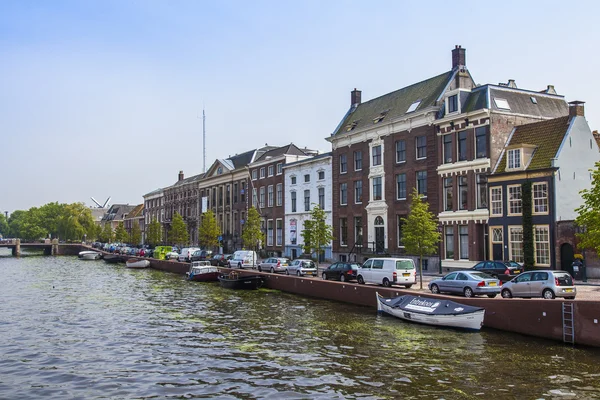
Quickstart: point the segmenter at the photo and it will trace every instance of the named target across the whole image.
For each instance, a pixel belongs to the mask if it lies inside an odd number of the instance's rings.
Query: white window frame
[[[503,216],[503,195],[502,186],[495,186],[489,188],[490,194],[489,205],[490,203],[490,216]],[[494,211],[498,210],[497,209],[499,206],[499,213]],[[494,197],[495,194],[499,197]]]
[[[551,255],[550,236],[550,232],[549,225],[534,225],[534,260],[535,266],[551,266]],[[544,241],[538,240],[539,236],[537,235],[543,231],[545,231],[544,235],[546,240]],[[542,253],[547,262],[540,262],[542,255]]]
[[[283,164],[281,163],[277,163],[276,166],[276,172],[277,170],[276,174],[279,175],[281,175],[283,172],[283,168],[282,170]]]
[[[363,160],[362,157],[362,151],[358,150],[353,152],[354,167],[354,171],[361,171],[362,169]],[[357,161],[360,160],[360,168],[357,168]],[[360,155],[360,158],[357,158],[357,155]]]
[[[397,164],[406,162],[406,140],[404,139],[399,140],[395,141],[395,154],[396,162]],[[398,145],[401,141],[403,144],[404,149],[402,151],[404,155],[404,159],[400,160],[398,158]]]
[[[259,170],[255,169],[253,170],[252,171],[252,179],[253,181],[258,179],[258,171]]]
[[[445,100],[446,106],[447,115],[454,114],[458,114],[460,111],[460,97],[458,91],[457,93],[451,94],[447,96]],[[452,111],[451,112],[449,108],[450,102],[450,98],[455,96],[456,98],[456,110]]]
[[[268,207],[273,207],[274,201],[274,194],[273,189],[274,191],[273,185],[269,185],[267,189],[267,201]]]
[[[347,154],[342,154],[339,156],[340,174],[346,174],[348,171],[347,158]],[[342,167],[342,166],[344,166],[343,170]],[[343,162],[341,161],[344,160]]]
[[[458,225],[459,248],[459,259],[464,260],[469,260],[469,232],[468,225]],[[462,240],[465,235],[466,237],[466,249],[463,248],[463,242]],[[463,233],[461,233],[461,230],[466,230],[466,235]],[[466,254],[463,258],[463,250],[465,250]]]
[[[276,202],[277,206],[281,206],[283,203],[283,190],[281,182],[276,185]]]
[[[516,185],[507,185],[507,198],[508,202],[507,207],[507,216],[522,216],[522,188],[520,184]],[[518,189],[519,197],[518,199],[512,199],[513,192],[511,194],[511,189]],[[517,207],[521,211],[516,212]],[[514,207],[515,211],[512,211]],[[516,194],[516,192],[513,193]]]
[[[265,178],[265,167],[261,167],[260,170],[260,177],[261,179]]]
[[[323,180],[325,180],[325,170],[318,170],[317,173],[317,179],[318,181]],[[322,173],[323,177],[321,179],[321,175]]]
[[[276,246],[282,246],[283,244],[283,221],[281,218],[277,219],[276,218],[275,233],[275,240]]]
[[[273,219],[268,219],[267,222],[266,226],[267,234],[267,246],[273,246],[274,239],[273,230]],[[270,225],[270,229],[269,227]]]
[[[274,167],[273,165],[269,165],[268,168],[268,177],[272,177],[274,174]]]
[[[290,178],[290,185],[296,185],[297,183],[297,176],[295,175],[291,175]]]
[[[533,215],[548,215],[549,211],[548,202],[548,182],[538,182],[532,184],[532,191]],[[540,193],[536,193],[536,187],[543,187],[542,191],[545,191],[545,196],[541,197],[537,197],[535,195]],[[544,210],[538,210],[538,207]]]
[[[340,197],[340,205],[347,205],[348,195],[347,191],[348,191],[347,183],[343,182],[345,183],[340,183],[339,189]],[[345,187],[345,196],[346,198],[344,203],[343,200],[344,196],[342,195],[343,191],[342,188]]]
[[[344,218],[340,218],[340,246],[343,247],[347,247],[348,245],[348,222],[346,217],[342,217]],[[342,221],[345,221],[346,233],[346,241],[344,242],[343,240],[344,236],[342,232],[343,232],[343,226]]]
[[[415,137],[415,159],[418,160],[422,160],[427,158],[427,139],[426,135],[423,135]],[[419,139],[423,138],[425,142],[425,146],[421,146],[425,148],[425,156],[421,157],[418,156],[419,150]]]
[[[259,206],[261,209],[265,207],[265,188],[263,185],[259,190]]]
[[[384,182],[383,176],[376,176],[371,178],[371,201],[383,201],[385,200],[384,193],[384,185],[383,180]],[[375,180],[379,178],[380,186],[380,198],[378,199],[375,198]]]
[[[408,192],[407,187],[407,174],[405,173],[399,173],[401,174],[396,174],[396,180],[395,178],[396,186],[396,200],[406,200],[407,192]],[[398,179],[400,175],[404,175],[404,197],[401,197],[398,188]]]
[[[354,181],[354,192],[355,204],[362,204],[363,191],[363,187],[362,183],[363,183],[362,179],[361,179]],[[358,185],[357,187],[357,182],[360,182],[360,198],[357,197],[357,191]]]
[[[522,153],[520,148],[518,149],[509,149],[507,152],[507,170],[518,170],[522,168]]]
[[[383,165],[383,146],[380,144],[379,144],[371,147],[371,167],[373,167]],[[379,148],[379,163],[377,164],[374,163],[374,150],[375,148]]]
[[[456,236],[455,232],[454,225],[445,225],[443,230],[444,240],[444,259],[447,260],[454,260],[456,256],[455,247],[455,240]],[[452,237],[452,249],[451,247],[452,254],[452,258],[448,258],[448,246],[447,239],[448,235]],[[450,234],[447,232],[451,231],[451,233]]]
[[[522,226],[508,226],[508,240],[509,252],[510,260],[520,263],[524,262],[523,245],[523,230]],[[515,234],[518,235],[520,234],[521,241],[513,241],[513,231],[515,231]],[[513,252],[520,246],[520,256]],[[516,242],[521,244],[519,246],[515,246]]]

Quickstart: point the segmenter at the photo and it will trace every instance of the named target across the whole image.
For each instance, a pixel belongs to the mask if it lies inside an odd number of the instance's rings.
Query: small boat
[[[102,254],[94,251],[82,251],[78,253],[78,257],[84,260],[96,260],[101,258],[102,256]]]
[[[124,263],[127,261],[127,257],[119,255],[113,254],[108,254],[110,255],[105,255],[103,258],[105,262],[110,263]]]
[[[150,261],[146,260],[134,259],[128,259],[126,262],[126,267],[128,268],[141,269],[146,268],[150,266]]]
[[[485,309],[478,307],[470,306],[454,302],[454,301],[408,295],[404,295],[391,298],[385,298],[376,293],[377,298],[378,312],[383,312],[404,320],[431,325],[472,330],[480,330],[483,323]]]
[[[211,266],[210,262],[206,261],[198,261],[196,262],[192,262],[190,269],[186,274],[187,276],[187,280],[194,281],[204,282],[211,281],[218,281],[220,273],[219,269],[215,266]]]
[[[221,287],[231,289],[237,289],[254,290],[259,288],[263,285],[264,281],[263,276],[257,275],[253,275],[243,276],[234,271],[233,271],[228,274],[221,275],[218,277]]]

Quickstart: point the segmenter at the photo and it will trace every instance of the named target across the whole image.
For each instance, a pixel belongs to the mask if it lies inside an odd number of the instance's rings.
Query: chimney
[[[351,106],[357,105],[361,103],[361,91],[355,88],[351,93]]]
[[[579,116],[584,117],[584,106],[585,102],[579,101],[573,101],[568,103],[569,105],[569,117],[573,118],[574,117]]]
[[[460,68],[461,69],[466,68],[466,49],[461,48],[461,45],[456,45],[454,50],[453,48],[452,53],[452,69]]]
[[[556,95],[558,93],[555,90],[554,85],[547,85],[547,89],[546,89],[545,93],[550,94]]]
[[[512,88],[517,88],[517,86],[514,79],[509,79],[508,82],[507,87]]]
[[[178,181],[182,181],[184,178],[183,170],[182,172],[180,169],[178,176]]]

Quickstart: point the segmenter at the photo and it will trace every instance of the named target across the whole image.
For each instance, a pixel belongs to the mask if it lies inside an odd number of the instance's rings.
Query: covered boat
[[[128,268],[141,269],[146,268],[150,266],[150,261],[141,259],[128,259],[126,262],[126,267]]]
[[[263,280],[263,276],[257,275],[253,275],[243,276],[234,271],[233,271],[228,274],[219,276],[218,279],[220,283],[221,287],[231,289],[237,289],[254,290],[260,288],[264,282]]]
[[[127,261],[127,257],[116,254],[108,254],[110,255],[105,255],[103,258],[105,262],[110,263],[124,263]]]
[[[450,300],[446,300],[408,295],[404,295],[392,298],[384,298],[376,292],[378,312],[384,312],[401,319],[424,324],[473,330],[480,330],[483,323],[485,309],[477,307],[461,304]]]
[[[94,251],[82,251],[78,253],[78,257],[84,260],[96,260],[101,258],[102,256],[102,254],[98,252]]]
[[[199,261],[195,262],[192,262],[190,269],[186,274],[187,276],[187,280],[204,282],[211,281],[218,281],[220,273],[219,269],[216,267],[211,265],[209,261]]]

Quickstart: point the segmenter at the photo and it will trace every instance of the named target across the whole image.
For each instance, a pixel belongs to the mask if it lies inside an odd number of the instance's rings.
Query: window
[[[448,97],[448,113],[452,113],[458,111],[458,99],[457,95],[453,95]]]
[[[257,170],[253,170],[252,173],[252,180],[257,180],[258,176],[258,172]]]
[[[416,151],[417,149],[416,157],[417,159],[421,159],[426,158],[427,154],[426,153],[426,137],[424,136],[420,136],[416,138]]]
[[[267,246],[273,246],[273,220],[267,220]]]
[[[340,184],[340,205],[346,205],[347,203],[347,183],[344,183]]]
[[[516,169],[521,167],[521,153],[520,149],[511,149],[513,150],[508,150],[508,169]]]
[[[304,210],[306,211],[310,211],[310,190],[304,190]]]
[[[304,182],[306,183],[310,182],[310,174],[305,174],[304,177]]]
[[[496,228],[492,228],[492,243],[503,243],[503,228],[499,227],[494,227]]]
[[[458,133],[458,139],[457,148],[458,158],[457,156],[458,161],[463,161],[467,160],[467,131],[463,131]]]
[[[487,178],[485,174],[476,174],[477,190],[477,209],[487,209],[488,205],[487,190]]]
[[[459,192],[459,208],[460,210],[464,210],[468,209],[468,193],[467,176],[459,176],[458,178]]]
[[[245,195],[245,182],[242,182],[241,184],[240,199],[243,204],[246,200]]]
[[[550,265],[550,253],[549,232],[549,228],[546,226],[535,226],[535,265]]]
[[[448,259],[454,259],[454,227],[452,226],[446,226],[445,229],[445,258]]]
[[[494,187],[492,188],[491,189],[491,215],[496,216],[502,216],[503,214],[502,195],[502,188],[500,187]]]
[[[460,259],[469,259],[469,253],[468,249],[469,245],[468,228],[467,224],[459,226],[460,249]]]
[[[400,248],[404,248],[403,235],[403,228],[405,223],[404,219],[407,217],[402,215],[397,215],[397,228],[398,230],[397,235],[398,247]]]
[[[407,192],[406,187],[406,175],[407,174],[404,173],[396,175],[397,191],[397,200],[402,200],[406,199]]]
[[[321,187],[322,188],[318,188],[318,202],[319,206],[323,211],[325,208],[325,189]]]
[[[382,177],[376,177],[372,179],[373,187],[373,200],[381,200],[382,198]]]
[[[522,207],[521,196],[522,198],[521,189],[521,185],[515,185],[511,186],[508,186],[508,196],[509,206],[508,215],[520,215],[522,212]]]
[[[268,176],[270,177],[274,175],[274,169],[273,165],[269,165],[271,166],[268,166]]]
[[[268,197],[267,195],[268,203],[268,207],[273,207],[273,185],[269,185],[268,188]]]
[[[357,246],[362,245],[362,217],[354,217],[354,239]]]
[[[282,163],[277,163],[277,175],[281,175],[282,173]]]
[[[291,184],[294,185],[296,184],[296,176],[291,176]]]
[[[427,195],[427,171],[418,171],[416,174],[418,195],[419,194],[426,197]]]
[[[452,136],[449,134],[443,136],[443,163],[452,163]]]
[[[255,207],[258,203],[258,201],[257,188],[253,188],[253,192],[252,203]]]
[[[340,245],[343,246],[347,246],[348,244],[348,235],[347,218],[340,218]]]
[[[381,165],[382,161],[382,150],[381,145],[377,145],[372,147],[372,166],[377,166]]]
[[[361,170],[362,168],[362,152],[360,151],[355,151],[354,154],[354,170],[357,171]]]
[[[521,264],[524,260],[523,255],[523,237],[522,239],[523,233],[521,227],[509,227],[509,239],[510,255],[510,259]]]
[[[510,107],[508,102],[506,99],[498,98],[494,98],[494,102],[497,108],[500,109],[510,110]]]
[[[264,208],[265,206],[265,187],[260,187],[260,191],[259,189],[260,195],[260,199],[259,203],[260,208]]]
[[[537,99],[535,97],[531,96],[530,99],[533,104],[537,104]]]
[[[532,192],[533,192],[534,213],[539,214],[548,214],[548,197],[547,182],[541,183],[534,183]]]
[[[265,168],[263,167],[261,168],[260,169],[260,176],[261,180],[263,178],[265,178]]]
[[[277,246],[281,246],[283,243],[283,226],[282,219],[277,219],[276,222],[276,244]]]
[[[280,182],[278,185],[277,183],[276,194],[276,202],[277,206],[282,206],[283,200],[283,194],[282,185]]]
[[[343,154],[339,156],[340,164],[340,173],[346,173],[347,171],[347,159],[346,154]]]
[[[318,171],[318,180],[324,180],[325,178],[325,172],[323,171]]]
[[[359,180],[354,182],[354,186],[355,202],[357,204],[362,203],[362,180]]]
[[[291,212],[296,212],[297,210],[296,196],[296,192],[294,191],[293,191],[291,193]]]
[[[451,177],[446,177],[448,178],[444,178],[444,210],[447,211],[452,211],[453,209],[453,187],[452,189],[453,182],[453,178]]]
[[[233,202],[236,203],[238,202],[238,183],[234,183],[233,190]]]
[[[226,185],[226,205],[230,205],[231,199],[231,187],[228,183],[228,185]]]
[[[396,150],[396,162],[398,163],[405,162],[406,160],[406,151],[405,140],[400,140],[395,142]]]
[[[421,100],[416,100],[418,101],[413,102],[409,107],[406,112],[406,113],[410,113],[415,111],[420,104],[421,102]]]
[[[475,145],[476,151],[475,158],[485,158],[488,156],[487,149],[487,135],[485,127],[479,127],[475,129]]]

